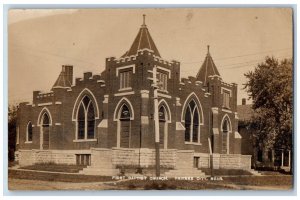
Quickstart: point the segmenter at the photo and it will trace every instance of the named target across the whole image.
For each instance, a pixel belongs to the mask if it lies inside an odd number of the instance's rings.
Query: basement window
[[[81,165],[90,166],[91,164],[91,154],[76,154],[76,165]]]
[[[194,157],[193,167],[195,168],[199,168],[199,163],[200,157]]]

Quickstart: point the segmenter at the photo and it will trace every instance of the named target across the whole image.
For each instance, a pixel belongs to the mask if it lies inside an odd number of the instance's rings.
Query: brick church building
[[[111,175],[118,174],[120,168],[132,168],[136,167],[151,168],[155,165],[155,147],[153,83],[151,79],[153,68],[157,68],[157,78],[159,82],[158,97],[160,150],[160,163],[162,168],[170,169],[165,175],[171,175],[175,173],[182,175],[201,175],[201,168],[209,168],[212,162],[214,168],[250,169],[251,155],[241,155],[241,137],[238,132],[237,99],[237,85],[233,83],[227,83],[223,81],[210,53],[208,45],[206,57],[199,71],[195,70],[196,77],[180,78],[180,63],[176,61],[168,61],[163,59],[154,42],[144,21],[137,35],[128,51],[119,58],[112,57],[106,58],[105,70],[99,75],[93,75],[91,71],[84,73],[82,78],[76,78],[73,82],[73,66],[62,65],[62,70],[50,91],[46,93],[34,90],[32,103],[25,102],[20,104],[18,109],[17,142],[17,149],[16,156],[21,166],[39,163],[50,163],[88,165],[81,172],[87,174],[100,174]],[[210,152],[214,161],[211,162]]]

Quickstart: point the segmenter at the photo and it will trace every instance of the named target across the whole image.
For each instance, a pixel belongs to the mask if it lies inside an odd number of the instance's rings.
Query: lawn
[[[87,166],[79,165],[73,165],[59,164],[55,164],[49,163],[47,164],[36,164],[34,165],[21,167],[21,169],[26,169],[33,170],[44,171],[61,172],[73,173],[77,173],[85,167]]]
[[[234,177],[223,177],[223,180],[195,180],[191,181],[175,180],[174,179],[165,181],[147,181],[131,180],[124,182],[118,182],[117,185],[118,186],[132,190],[178,190],[212,190],[210,189],[219,190],[236,190],[243,189],[241,190],[250,189],[259,189],[261,186],[261,189],[285,190],[292,189],[292,176],[236,176]]]
[[[120,190],[243,190],[247,189],[254,190],[287,190],[292,189],[293,183],[293,177],[289,175],[269,176],[242,176],[222,177],[222,180],[210,180],[208,177],[207,180],[198,180],[194,179],[193,181],[185,180],[177,180],[173,179],[163,180],[158,180],[154,181],[149,179],[145,180],[130,180],[120,181],[112,180],[112,176],[99,176],[75,174],[68,174],[44,172],[28,171],[14,170],[10,169],[8,174],[10,182],[9,184],[11,188],[20,188],[24,189],[28,188],[33,190],[41,188],[45,189],[49,188],[55,190],[71,189],[78,190],[84,189],[101,190],[105,189]],[[34,186],[34,184],[40,182],[40,184]],[[28,182],[32,182],[32,184],[28,184]],[[26,182],[26,184],[21,185]],[[58,187],[56,187],[58,183]]]
[[[92,175],[72,174],[51,173],[44,172],[28,171],[15,170],[9,169],[8,172],[8,177],[11,178],[18,179],[39,180],[45,181],[60,182],[72,182],[76,183],[79,182],[94,182],[111,181],[113,177],[109,176],[96,176]]]
[[[239,169],[214,169],[213,171],[213,175],[216,176],[223,176],[240,175],[252,175],[252,173],[248,171]],[[207,168],[201,168],[201,172],[202,171],[207,175],[211,175],[211,169]]]

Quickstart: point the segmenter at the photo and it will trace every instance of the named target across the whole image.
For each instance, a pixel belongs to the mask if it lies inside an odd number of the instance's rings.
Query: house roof
[[[250,104],[246,105],[239,105],[237,106],[237,110],[238,116],[240,121],[248,121],[250,120],[253,115],[254,117],[254,110],[252,109],[252,105]]]
[[[204,84],[202,85],[207,85],[208,77],[211,76],[220,76],[220,74],[210,54],[209,49],[209,45],[207,46],[208,50],[206,57],[200,69],[197,74],[196,78]]]
[[[62,70],[60,74],[57,79],[52,88],[59,87],[71,87],[72,83],[70,82],[66,73],[65,70]]]
[[[123,57],[135,55],[137,54],[138,50],[147,49],[152,50],[154,54],[155,55],[161,57],[159,52],[153,40],[145,23],[145,15],[143,15],[144,18],[143,23],[133,43],[128,51],[123,55],[120,57]]]

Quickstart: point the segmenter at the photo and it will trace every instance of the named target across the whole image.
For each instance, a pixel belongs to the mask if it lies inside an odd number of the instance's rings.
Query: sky
[[[142,15],[146,13],[146,23],[152,37],[163,59],[168,60],[178,60],[181,64],[181,77],[195,76],[200,68],[207,52],[207,45],[210,45],[210,52],[225,83],[238,83],[238,104],[241,104],[241,98],[249,98],[242,85],[247,81],[244,74],[252,70],[268,56],[273,56],[279,59],[291,58],[293,54],[293,41],[292,10],[285,8],[198,8],[164,9],[158,9],[41,9],[22,9],[9,11],[8,44],[8,81],[9,103],[13,104],[25,101],[32,101],[32,91],[37,90],[47,92],[51,89],[61,70],[62,65],[69,64],[74,66],[74,77],[82,77],[84,72],[90,71],[94,74],[100,74],[105,69],[105,58],[113,56],[118,58],[129,49],[143,21]]]

